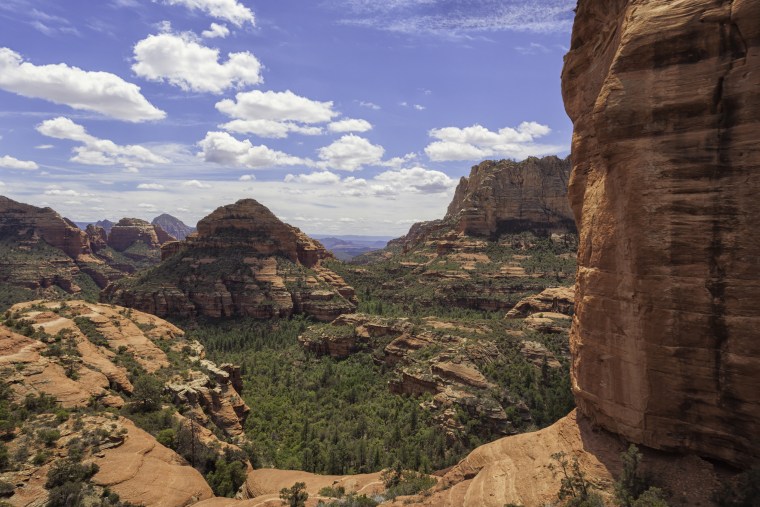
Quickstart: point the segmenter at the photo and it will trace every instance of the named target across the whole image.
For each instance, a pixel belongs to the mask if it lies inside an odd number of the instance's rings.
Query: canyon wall
[[[760,293],[760,239],[755,226],[760,214],[760,142],[760,2],[753,0],[580,0],[562,79],[565,107],[574,124],[572,174],[568,192],[580,234],[575,316],[571,335],[573,388],[579,410],[594,422],[635,442],[661,449],[692,452],[745,467],[760,458],[760,330],[757,306]]]

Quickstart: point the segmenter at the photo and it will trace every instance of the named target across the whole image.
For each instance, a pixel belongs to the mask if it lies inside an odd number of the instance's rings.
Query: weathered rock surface
[[[530,157],[520,163],[507,160],[495,161],[485,161],[473,167],[469,177],[462,177],[444,219],[414,224],[407,235],[389,242],[391,246],[400,245],[407,249],[430,238],[444,234],[475,236],[493,238],[507,232],[538,231],[545,233],[557,232],[566,233],[575,231],[572,212],[567,201],[567,189],[571,168],[570,157],[563,160],[553,156],[541,158]]]
[[[198,316],[222,317],[247,316],[258,318],[286,317],[296,313],[303,313],[327,322],[355,308],[356,300],[353,290],[340,276],[321,265],[320,261],[332,257],[320,244],[297,229],[282,222],[264,206],[250,198],[231,205],[221,207],[198,223],[198,231],[181,242],[166,243],[162,264],[137,279],[109,285],[100,296],[102,300],[140,309],[161,316],[193,317]]]
[[[187,464],[185,460],[173,451],[160,444],[149,434],[138,428],[128,419],[120,418],[118,422],[127,432],[121,445],[104,450],[95,462],[101,468],[93,478],[93,483],[107,487],[118,494],[121,499],[138,505],[174,507],[186,506],[214,496],[212,490],[199,472]]]
[[[297,338],[302,346],[313,353],[329,355],[339,360],[361,351],[372,353],[375,362],[392,369],[394,376],[389,383],[389,390],[395,394],[415,396],[431,394],[433,398],[421,406],[434,414],[434,420],[445,432],[449,441],[453,442],[462,437],[464,428],[456,419],[457,408],[463,411],[479,423],[477,430],[490,435],[503,435],[517,432],[516,427],[531,422],[531,414],[524,401],[501,389],[484,375],[485,368],[496,361],[505,360],[503,353],[496,344],[491,337],[504,332],[501,328],[497,331],[484,324],[464,324],[460,322],[429,318],[416,323],[406,318],[385,318],[361,314],[344,314],[328,325],[312,326]],[[526,361],[541,367],[545,356],[549,368],[561,366],[556,357],[540,344],[535,344],[530,355],[523,352]],[[505,409],[511,407],[516,408],[517,418],[511,421]],[[515,353],[521,353],[523,348],[519,341],[515,341]],[[516,336],[523,337],[522,331],[514,331]],[[542,353],[541,362],[537,362],[538,356]]]
[[[579,409],[596,423],[633,441],[655,448],[696,453],[745,467],[760,459],[760,342],[757,297],[760,292],[760,238],[755,230],[760,211],[760,149],[757,134],[760,123],[760,3],[748,0],[636,1],[581,1],[578,6],[572,41],[563,72],[563,93],[567,111],[574,123],[573,166],[569,195],[580,232],[576,308],[571,340],[573,355],[573,387]]]
[[[572,315],[574,307],[574,289],[570,287],[552,287],[546,289],[540,293],[523,299],[516,304],[506,315],[507,318],[525,318],[531,314],[543,312],[551,312]]]
[[[177,218],[165,213],[154,218],[151,222],[153,225],[157,226],[177,240],[184,240],[189,235],[195,231],[195,228],[187,225]]]
[[[43,297],[51,299],[60,298],[62,293],[79,294],[84,291],[86,296],[97,296],[98,287],[105,287],[109,282],[123,277],[141,267],[158,262],[159,253],[156,246],[152,256],[140,254],[136,259],[121,255],[109,247],[104,228],[91,225],[84,231],[49,208],[41,208],[13,201],[0,195],[0,285],[10,286],[4,291],[11,294],[0,302],[5,308],[16,302]]]
[[[622,466],[619,454],[625,450],[625,446],[616,435],[594,428],[589,421],[574,411],[551,426],[535,432],[506,437],[479,447],[447,472],[428,496],[398,499],[393,505],[441,507],[502,507],[507,504],[525,505],[531,507],[555,504],[560,486],[561,473],[556,470],[558,463],[551,455],[562,452],[570,460],[577,458],[582,473],[609,505],[614,505],[611,493],[613,480],[619,476]],[[671,505],[684,506],[710,505],[709,499],[717,487],[716,474],[711,463],[693,457],[665,455],[645,451],[646,470],[671,492]]]
[[[108,236],[108,245],[115,250],[121,252],[126,250],[135,243],[139,241],[149,248],[158,251],[161,245],[170,241],[175,241],[176,239],[165,231],[159,226],[137,218],[123,218],[112,227]]]

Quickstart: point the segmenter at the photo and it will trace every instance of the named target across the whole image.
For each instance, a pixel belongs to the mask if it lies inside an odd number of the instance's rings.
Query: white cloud
[[[381,146],[371,144],[367,139],[351,134],[342,137],[328,146],[319,149],[320,167],[348,171],[354,171],[359,169],[365,165],[377,165],[381,164],[385,149]]]
[[[266,119],[246,120],[237,119],[221,125],[218,127],[231,132],[246,134],[251,134],[267,138],[286,138],[290,132],[306,135],[319,135],[323,133],[322,128],[318,127],[301,125],[291,122],[280,122]]]
[[[228,36],[230,32],[226,25],[222,25],[215,23],[211,23],[210,28],[206,30],[201,33],[202,37],[207,38],[224,38]]]
[[[237,93],[235,101],[226,99],[216,103],[216,108],[221,112],[235,119],[248,120],[270,120],[278,122],[292,121],[310,124],[327,122],[339,114],[332,109],[333,101],[325,102],[315,101],[295,94],[289,90],[282,92],[252,90],[254,91]]]
[[[0,187],[4,187],[5,185],[5,183],[1,181],[0,182]]]
[[[373,127],[370,122],[362,119],[345,119],[343,120],[333,122],[328,125],[328,129],[332,132],[336,132],[340,133],[345,132],[365,132],[371,130]]]
[[[240,176],[239,181],[247,182],[256,180],[256,177],[253,175],[248,174]]]
[[[35,149],[44,150],[48,150],[54,148],[54,145],[50,144],[41,144],[43,145],[39,145],[35,146]]]
[[[524,55],[533,55],[542,53],[545,54],[550,52],[550,49],[544,45],[539,43],[532,42],[525,46],[516,46],[515,49],[518,52]]]
[[[298,165],[313,165],[310,161],[298,158],[269,148],[263,145],[255,146],[248,140],[241,141],[225,132],[208,132],[203,140],[198,143],[201,149],[199,156],[206,161],[226,165],[240,166],[252,168],[268,168],[277,166]]]
[[[138,189],[147,190],[163,190],[166,188],[164,185],[155,183],[142,183],[138,185],[137,186]]]
[[[246,23],[255,24],[255,20],[254,13],[247,7],[235,0],[164,0],[170,5],[182,5],[192,10],[199,10],[204,12],[212,17],[230,22],[239,27]]]
[[[319,171],[308,174],[301,174],[297,175],[289,174],[283,180],[288,183],[293,182],[297,182],[311,184],[336,184],[340,182],[340,177],[332,172],[326,171]]]
[[[45,191],[43,195],[54,196],[77,197],[93,197],[93,194],[87,193],[81,193],[78,191],[71,189],[64,190],[59,188],[53,188]]]
[[[189,180],[182,183],[183,186],[188,187],[193,187],[201,189],[206,189],[211,188],[211,185],[204,183],[196,179],[192,180]]]
[[[334,5],[344,17],[341,21],[344,23],[401,33],[419,35],[433,34],[446,37],[459,36],[480,32],[511,31],[548,33],[555,32],[568,32],[571,28],[576,0],[533,0],[529,2],[522,0],[469,0],[465,9],[457,2],[439,2],[435,0],[396,0],[385,2],[374,0],[333,0],[329,3]]]
[[[374,179],[381,182],[389,184],[399,189],[410,189],[415,192],[420,193],[439,193],[448,191],[456,186],[457,181],[442,172],[434,170],[430,170],[420,167],[414,167],[412,168],[388,171],[378,174]]]
[[[168,163],[167,159],[156,154],[144,147],[137,145],[120,146],[109,140],[97,138],[87,133],[84,127],[65,117],[57,117],[57,118],[45,121],[36,127],[38,132],[48,137],[73,141],[81,143],[81,146],[77,146],[72,150],[76,155],[69,160],[84,164],[105,166],[122,164],[131,169],[139,166]]]
[[[18,170],[36,170],[40,167],[33,161],[23,161],[10,156],[5,155],[5,156],[0,157],[0,168],[4,168]]]
[[[20,55],[8,48],[0,48],[0,88],[26,97],[43,99],[54,103],[66,105],[78,110],[94,111],[113,118],[134,122],[163,119],[167,114],[151,104],[140,92],[140,88],[111,73],[86,71],[65,64],[37,65],[24,61]]]
[[[427,107],[417,104],[415,104],[413,105],[414,109],[419,110],[425,110],[426,108]]]
[[[537,144],[535,139],[548,135],[551,131],[550,127],[533,122],[523,122],[516,128],[503,128],[496,132],[490,130],[480,125],[475,125],[464,128],[449,127],[430,130],[429,135],[438,140],[428,145],[424,150],[429,158],[434,161],[476,160],[491,157],[506,157],[520,159],[530,156],[539,156],[561,151],[563,147]]]
[[[367,101],[359,101],[359,106],[375,110],[380,110],[381,108],[380,106],[374,103]]]
[[[135,44],[134,55],[136,63],[132,65],[132,69],[137,75],[152,81],[165,81],[186,91],[209,92],[218,94],[233,86],[255,85],[262,82],[261,65],[257,58],[249,52],[229,53],[227,61],[220,63],[220,50],[203,46],[196,41],[191,34],[185,33],[179,34],[162,33],[151,35]]]

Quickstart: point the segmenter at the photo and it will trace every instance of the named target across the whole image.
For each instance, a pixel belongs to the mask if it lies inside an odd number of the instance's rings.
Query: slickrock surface
[[[201,474],[176,453],[160,444],[149,434],[138,428],[131,421],[120,417],[118,424],[127,430],[122,444],[103,451],[102,456],[94,461],[101,469],[93,478],[93,483],[105,486],[117,493],[123,501],[149,506],[166,507],[178,507],[193,504],[199,501],[213,497],[213,493]]]
[[[252,199],[243,199],[234,204],[221,207],[199,222],[197,232],[181,242],[168,242],[163,250],[164,262],[137,279],[111,284],[101,293],[101,299],[162,316],[194,317],[199,316],[219,317],[248,316],[258,318],[285,317],[302,312],[324,322],[355,309],[356,300],[353,290],[340,276],[321,265],[321,261],[332,256],[320,244],[297,229],[281,221],[265,207]]]
[[[760,238],[756,229],[760,206],[757,194],[760,184],[760,3],[752,0],[607,1],[581,0],[578,6],[572,41],[563,72],[563,93],[567,111],[574,123],[573,170],[569,194],[580,232],[576,308],[571,339],[573,354],[573,387],[579,410],[600,425],[635,442],[662,449],[693,452],[745,467],[760,457],[760,318],[756,309],[760,285]]]
[[[534,507],[555,504],[560,486],[561,473],[553,471],[549,466],[558,466],[553,454],[563,452],[569,461],[576,457],[586,478],[610,505],[614,504],[610,493],[614,479],[619,476],[622,466],[619,455],[625,450],[625,444],[615,435],[595,428],[589,421],[574,411],[551,426],[535,432],[506,437],[479,447],[445,474],[428,497],[398,498],[394,506],[462,507],[502,507],[509,503]],[[695,457],[668,455],[645,450],[643,461],[646,465],[646,471],[671,492],[672,505],[682,507],[711,506],[709,499],[717,485],[715,471],[710,463]]]

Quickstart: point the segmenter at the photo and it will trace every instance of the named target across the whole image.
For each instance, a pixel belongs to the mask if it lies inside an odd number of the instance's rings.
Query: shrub
[[[152,412],[161,408],[162,400],[163,385],[155,376],[145,374],[138,377],[134,384],[134,390],[132,396],[132,409],[139,412]]]
[[[339,486],[335,487],[328,486],[320,489],[318,493],[321,496],[337,498],[342,498],[345,494],[345,489],[343,486]]]
[[[229,462],[220,458],[215,462],[215,470],[206,475],[207,482],[217,496],[230,497],[234,497],[241,485],[245,482],[246,476],[246,468],[244,464],[239,461],[235,461]]]
[[[552,464],[548,467],[556,474],[560,474],[560,489],[558,493],[558,499],[562,501],[567,499],[567,505],[575,507],[592,507],[598,505],[603,505],[600,498],[596,495],[591,493],[593,486],[586,478],[586,474],[581,469],[577,457],[573,457],[572,462],[568,461],[567,456],[564,452],[559,452],[551,455],[556,464]]]
[[[305,503],[309,495],[305,490],[306,486],[304,482],[296,482],[289,488],[282,488],[280,491],[280,497],[288,507],[305,507]]]
[[[43,428],[37,431],[37,436],[42,443],[48,447],[52,447],[57,441],[60,437],[60,433],[58,430],[50,428]]]
[[[0,497],[5,497],[12,496],[15,490],[14,485],[6,481],[0,480]]]
[[[49,492],[47,507],[67,507],[81,505],[83,504],[84,494],[84,486],[82,482],[66,482],[53,488]]]
[[[65,459],[54,462],[47,474],[47,480],[45,484],[45,488],[50,489],[63,485],[68,482],[73,483],[82,482],[88,479],[98,472],[99,468],[96,464],[84,464],[78,463],[70,459]]]
[[[4,443],[0,442],[0,471],[7,469],[10,463],[9,451],[7,447]]]

